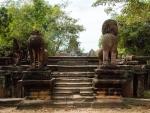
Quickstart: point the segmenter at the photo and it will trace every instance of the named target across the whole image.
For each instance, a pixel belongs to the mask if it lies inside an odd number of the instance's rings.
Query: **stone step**
[[[52,57],[48,57],[48,61],[57,61],[55,62],[60,61],[98,61],[98,57],[94,57],[80,56],[74,56],[76,57],[72,56],[57,56],[59,57],[55,56],[50,56]]]
[[[73,106],[74,102],[75,101],[55,101],[54,99],[53,104],[55,107],[62,107],[68,105],[67,108],[69,106]]]
[[[95,79],[92,81],[96,84],[123,84],[128,80],[124,79]]]
[[[115,70],[133,70],[137,69],[137,70],[142,68],[144,66],[142,65],[100,65],[98,69],[95,70],[97,70],[101,69],[108,70],[106,69]]]
[[[54,64],[61,65],[70,65],[68,66],[77,65],[98,65],[98,61],[90,61],[90,62],[86,60],[78,60],[68,61],[62,60],[64,61],[59,61],[51,63],[53,62],[49,62],[49,64],[53,65],[51,64],[56,65]]]
[[[71,72],[53,72],[52,75],[53,77],[58,78],[62,77],[71,78],[78,78],[83,77],[90,78],[94,77],[94,74],[96,73],[92,72],[81,72],[73,71]]]
[[[59,57],[55,56],[50,56],[52,57],[48,57],[48,62],[47,60],[48,64],[54,63],[55,64],[60,61],[83,61],[94,62],[98,62],[98,57],[94,57],[82,56],[57,56]],[[0,65],[6,65],[14,63],[13,62],[12,59],[13,61],[12,57],[0,57]],[[27,60],[22,60],[21,63],[23,62],[23,63]],[[28,63],[27,61],[26,63]]]
[[[54,92],[55,90],[60,91],[78,91],[76,90],[81,91],[89,91],[93,90],[93,87],[70,87],[66,86],[68,87],[54,87]]]
[[[70,72],[75,71],[84,72],[88,71],[89,72],[94,72],[94,68],[95,69],[99,66],[97,65],[75,65],[71,66],[65,65],[47,65],[49,69],[61,72]]]
[[[139,63],[139,61],[126,61],[125,64],[128,65],[138,65]]]
[[[68,91],[70,90],[66,91],[64,91],[60,90],[62,91],[56,90],[54,90],[53,93],[53,95],[58,96],[70,96],[74,94],[74,91]],[[79,94],[83,96],[92,96],[94,92],[92,90],[90,91],[79,91]]]
[[[79,71],[83,72],[88,71],[93,72],[95,68],[96,70],[97,66],[91,66],[93,65],[89,66],[90,65],[86,66],[85,65],[83,66],[79,65],[81,66],[66,66],[58,67],[58,71],[63,72],[67,72],[71,71],[69,72],[75,71]]]
[[[81,64],[77,65],[69,65],[71,66],[67,65],[60,65],[54,64],[56,65],[48,65],[45,67],[47,71],[48,70],[58,71],[65,72],[78,71],[82,72],[86,71],[93,72],[94,70],[95,69],[96,69],[98,65],[79,65]],[[19,70],[19,71],[28,70],[30,67],[30,65],[21,65],[17,66],[11,65],[6,65],[4,66],[0,66],[0,70],[9,70],[13,71],[14,69],[14,71]]]
[[[96,69],[95,73],[96,72],[98,74],[104,74],[112,76],[113,75],[122,75],[126,73],[127,71],[128,70],[115,69],[117,70],[109,69]]]
[[[92,86],[92,83],[91,82],[87,82],[77,83],[69,83],[63,82],[59,82],[57,83],[56,81],[55,86],[60,87],[85,87]]]
[[[15,106],[24,100],[24,98],[0,98],[0,106]]]
[[[93,79],[91,78],[57,78],[55,79],[56,83],[59,82],[64,82],[73,83],[86,82],[92,82]]]
[[[141,61],[145,61],[150,60],[150,56],[136,56],[132,55],[134,56],[127,56],[125,59],[128,61],[134,60]]]
[[[60,65],[88,65],[88,61],[84,61],[76,60],[78,61],[75,60],[73,61],[58,61],[57,64]]]
[[[83,101],[69,101],[65,102],[63,101],[59,101],[57,102],[53,102],[53,106],[59,108],[67,108],[68,110],[68,107],[75,108],[86,108],[89,107],[87,108],[93,107],[94,103],[95,102]],[[96,105],[95,104],[95,106],[96,106]],[[98,106],[99,106],[99,105],[98,104]],[[98,107],[97,106],[97,108],[98,108]]]
[[[53,96],[53,100],[58,101],[56,102],[64,100],[65,101],[71,101],[69,100],[76,101],[93,101],[95,97],[93,96],[86,96],[76,95],[78,94],[74,95],[76,94],[69,96]]]
[[[58,93],[53,93],[53,95],[58,96],[72,96],[74,94],[71,93],[67,93],[69,94],[65,93],[62,94]],[[94,94],[92,93],[80,93],[81,96],[94,96]]]

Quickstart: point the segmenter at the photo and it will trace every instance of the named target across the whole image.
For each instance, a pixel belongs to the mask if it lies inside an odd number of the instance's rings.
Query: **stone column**
[[[122,93],[124,94],[121,94],[125,97],[133,97],[133,75],[134,77],[133,73],[129,72],[128,73],[128,77],[126,82],[124,82],[126,83],[122,85],[122,91],[123,89]]]
[[[148,88],[150,91],[150,69],[148,72]]]
[[[144,95],[144,74],[141,73],[141,74],[137,76],[137,81],[138,79],[137,84],[138,82],[137,87],[137,97],[143,97]]]

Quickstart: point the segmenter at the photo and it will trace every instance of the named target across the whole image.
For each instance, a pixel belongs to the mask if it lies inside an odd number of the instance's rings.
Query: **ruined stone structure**
[[[51,99],[53,89],[54,85],[54,80],[56,79],[52,78],[52,76],[51,71],[41,70],[34,70],[30,71],[24,71],[22,72],[23,76],[22,77],[18,82],[18,97],[22,98],[23,97],[29,98],[32,99]]]
[[[142,98],[144,95],[144,90],[150,90],[150,56],[131,56],[125,58],[124,62],[120,62],[122,60],[116,60],[117,56],[117,40],[118,29],[116,21],[112,20],[106,20],[102,27],[103,38],[102,43],[102,48],[99,52],[99,58],[90,56],[86,57],[80,56],[48,57],[48,52],[45,48],[44,41],[41,34],[37,31],[32,32],[30,37],[28,41],[28,46],[33,68],[29,68],[30,64],[27,62],[20,61],[20,65],[13,66],[13,57],[6,57],[0,58],[0,98],[10,99],[13,98],[25,98],[19,105],[24,104],[26,100],[34,100],[39,99],[48,101],[52,105],[58,106],[67,105],[87,106],[91,106],[95,103],[105,98],[109,99],[113,97],[121,98],[126,97],[135,97]],[[98,61],[102,61],[103,58],[103,64],[101,65]],[[110,60],[110,64],[107,62]],[[35,65],[37,61],[38,65]]]
[[[145,56],[135,56],[128,59],[123,63],[119,65],[102,65],[97,68],[98,64],[98,57],[49,57],[46,68],[40,69],[28,70],[30,64],[23,64],[15,67],[11,65],[11,58],[0,58],[0,61],[2,61],[0,67],[0,98],[18,98],[35,99],[39,99],[48,100],[53,105],[59,105],[57,106],[66,105],[90,105],[97,101],[102,99],[106,97],[106,98],[117,97],[143,97],[144,90],[150,89],[150,66],[146,63],[150,58]]]
[[[141,73],[140,67],[141,69],[140,65],[139,67],[128,65],[115,65],[117,66],[111,65],[106,65],[108,66],[103,65],[98,69],[96,69],[96,74],[95,78],[94,85],[96,89],[95,89],[97,93],[98,98],[101,97],[99,98],[106,96],[115,96],[132,97],[143,97],[144,89],[144,74],[147,74],[142,72]]]

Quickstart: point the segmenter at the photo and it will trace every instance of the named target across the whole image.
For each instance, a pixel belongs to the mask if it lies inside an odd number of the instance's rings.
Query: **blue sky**
[[[104,6],[92,7],[91,6],[94,1],[95,0],[49,0],[50,4],[55,4],[64,2],[68,1],[69,4],[68,5],[66,9],[65,9],[71,17],[75,18],[79,20],[79,24],[83,25],[86,30],[80,33],[80,37],[79,40],[81,43],[81,48],[84,48],[85,52],[89,52],[92,49],[97,50],[98,48],[98,42],[101,35],[101,28],[102,24],[106,19],[110,18],[104,11]]]

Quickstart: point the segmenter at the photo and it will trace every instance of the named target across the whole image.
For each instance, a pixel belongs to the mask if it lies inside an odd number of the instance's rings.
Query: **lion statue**
[[[109,33],[111,33],[116,36],[118,35],[118,28],[117,21],[110,19],[109,19],[105,21],[104,22],[102,26],[102,33],[103,35]]]
[[[103,63],[103,49],[101,47],[98,51],[98,52],[99,65],[102,65]],[[111,58],[111,53],[109,51],[108,57],[108,61],[110,64]],[[116,59],[118,56],[118,51],[116,51],[117,52],[116,55]]]
[[[102,48],[100,49],[98,54],[99,58],[99,65],[103,64],[107,64],[111,63],[112,64],[116,64],[117,54],[118,54],[117,50],[118,40],[118,28],[117,21],[110,19],[109,19],[105,21],[104,22],[102,26],[102,43],[101,41]]]
[[[48,57],[48,53],[46,49],[45,50],[45,45],[44,40],[41,33],[37,30],[33,30],[35,31],[32,31],[30,36],[27,42],[29,54],[31,62],[31,64],[32,68],[36,68],[36,67],[40,68],[44,66],[45,64],[46,66],[46,62]]]
[[[117,36],[114,35],[110,33],[106,33],[108,34],[104,34],[102,38],[102,42],[103,56],[103,64],[108,64],[110,60],[110,63],[115,64],[116,64],[117,49],[118,40]]]

